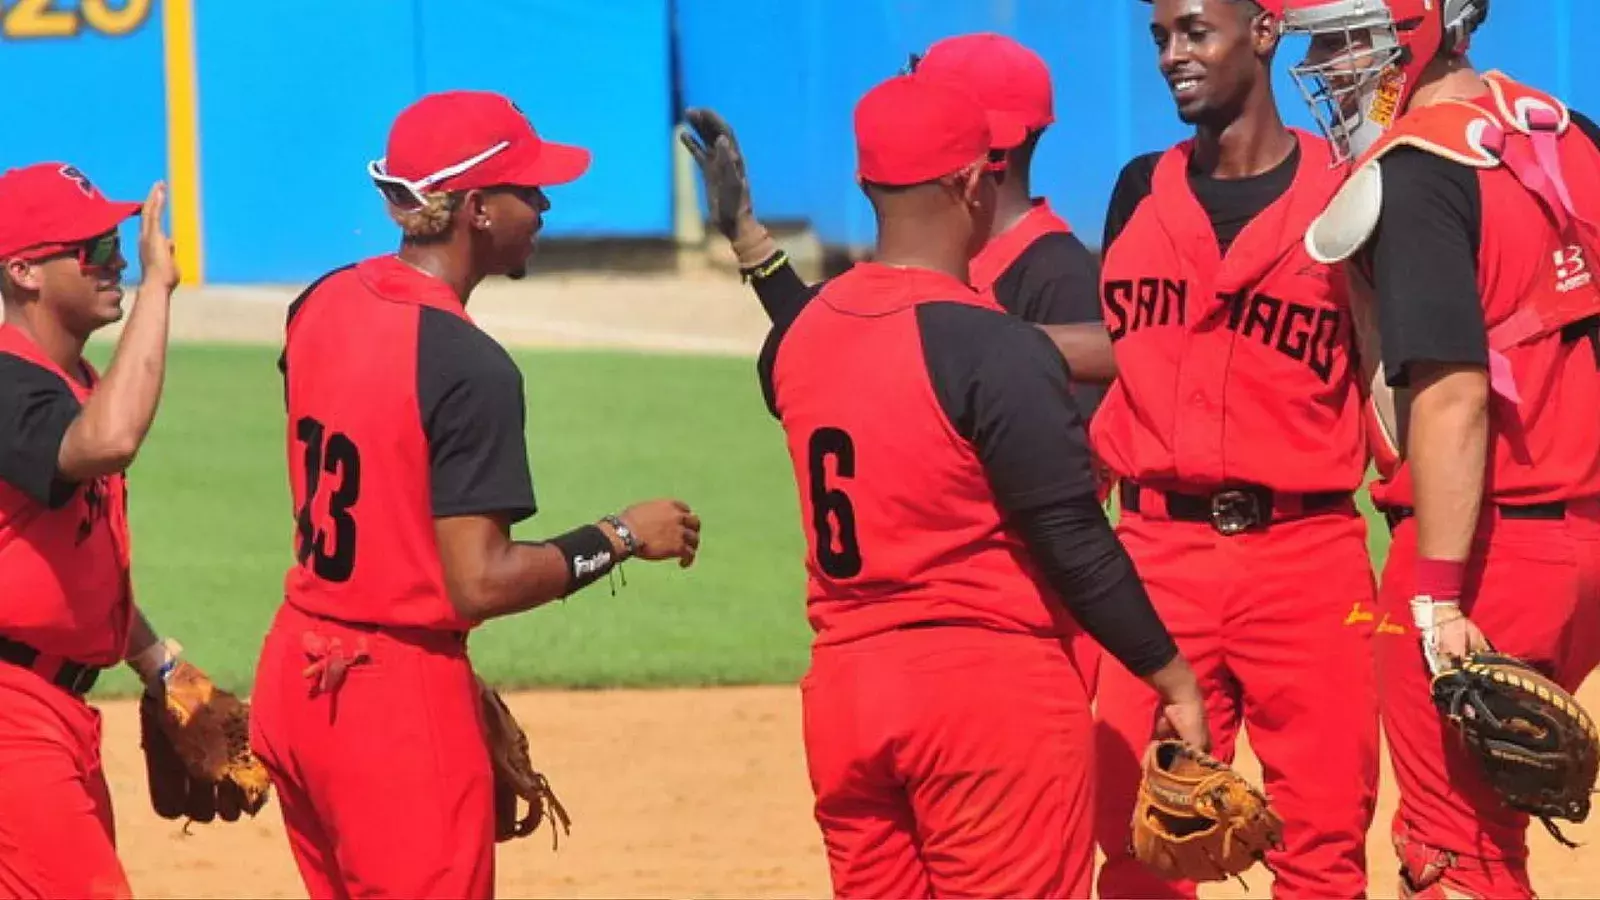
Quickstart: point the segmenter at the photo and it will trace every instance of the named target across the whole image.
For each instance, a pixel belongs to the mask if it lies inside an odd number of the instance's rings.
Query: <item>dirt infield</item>
[[[497,888],[501,897],[619,898],[658,897],[796,898],[828,896],[829,888],[819,837],[810,816],[810,799],[799,735],[798,695],[793,688],[742,688],[694,691],[529,693],[507,697],[512,709],[529,726],[536,757],[574,818],[572,831],[553,852],[547,826],[526,839],[500,846]],[[118,702],[105,705],[105,756],[116,808],[121,852],[139,897],[305,897],[284,838],[275,802],[251,823],[196,825],[186,837],[180,824],[158,819],[149,808],[133,704]],[[1600,848],[1564,849],[1536,825],[1531,830],[1537,887],[1545,898],[1593,897],[1600,880]],[[1374,897],[1393,897],[1393,856],[1384,842],[1395,793],[1386,767],[1378,822],[1369,841]],[[1202,897],[1269,897],[1271,883],[1259,868],[1247,876],[1248,893],[1235,884],[1208,886]],[[1580,843],[1600,839],[1594,820],[1566,831]],[[1592,684],[1581,698],[1593,708],[1600,702],[1600,690]],[[1239,764],[1258,777],[1253,758]]]

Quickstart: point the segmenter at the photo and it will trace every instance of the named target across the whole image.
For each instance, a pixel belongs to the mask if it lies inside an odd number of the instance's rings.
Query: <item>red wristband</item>
[[[1418,558],[1415,569],[1415,593],[1420,596],[1428,596],[1437,601],[1456,601],[1460,598],[1466,567],[1464,562],[1422,558]]]

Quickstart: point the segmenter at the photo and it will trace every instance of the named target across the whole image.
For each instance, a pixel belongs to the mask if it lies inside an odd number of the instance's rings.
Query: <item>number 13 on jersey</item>
[[[857,576],[862,568],[862,556],[858,540],[854,508],[844,488],[830,483],[829,474],[830,464],[838,482],[847,483],[855,477],[855,446],[849,432],[833,427],[822,427],[813,432],[809,440],[808,452],[811,516],[817,562],[822,571],[833,578],[843,579]]]
[[[355,565],[357,528],[353,510],[360,496],[361,478],[360,454],[355,444],[342,432],[329,433],[322,422],[308,416],[296,421],[296,438],[303,446],[303,500],[297,512],[296,556],[302,566],[309,561],[315,575],[327,581],[342,582],[350,579]],[[323,474],[336,477],[337,481],[328,487],[329,495],[325,504],[318,504],[318,492],[323,486]],[[314,510],[326,510],[326,515],[314,515]]]

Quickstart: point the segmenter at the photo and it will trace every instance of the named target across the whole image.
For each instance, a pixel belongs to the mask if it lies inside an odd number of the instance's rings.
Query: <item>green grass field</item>
[[[503,686],[609,687],[791,682],[805,669],[810,635],[803,613],[802,537],[782,432],[763,408],[751,361],[739,359],[563,351],[517,353],[527,385],[529,449],[540,513],[515,529],[518,538],[546,537],[640,499],[671,495],[686,499],[703,517],[704,543],[697,565],[685,571],[672,564],[628,563],[612,591],[604,580],[564,602],[486,624],[472,637],[473,660],[486,677]],[[285,477],[281,388],[271,347],[179,345],[173,348],[162,410],[129,480],[137,598],[160,630],[183,641],[190,657],[231,690],[247,690],[262,637],[281,598],[282,576],[291,556],[292,521]],[[126,694],[136,685],[124,667],[100,680],[96,695]],[[1379,527],[1371,529],[1379,564],[1388,534]],[[104,366],[110,347],[95,343],[89,355]]]

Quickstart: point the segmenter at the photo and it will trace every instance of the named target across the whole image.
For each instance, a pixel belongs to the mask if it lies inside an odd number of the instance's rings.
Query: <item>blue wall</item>
[[[872,235],[870,211],[854,185],[851,113],[856,99],[876,81],[900,69],[908,55],[949,34],[988,29],[1013,36],[1038,52],[1053,69],[1058,123],[1042,139],[1033,168],[1035,191],[1047,195],[1091,245],[1098,245],[1108,195],[1122,164],[1135,154],[1164,148],[1190,133],[1176,118],[1147,31],[1151,6],[1131,0],[819,0],[798,4],[752,4],[738,0],[680,0],[679,21],[684,102],[722,110],[739,135],[748,163],[759,215],[811,220],[826,243],[868,246]],[[1600,114],[1600,82],[1582,68],[1578,58],[1585,37],[1600,29],[1600,3],[1595,0],[1500,0],[1474,49],[1474,61],[1561,92],[1578,108]],[[1286,120],[1293,126],[1316,129],[1286,68],[1304,53],[1304,39],[1289,39],[1278,56],[1276,89]]]
[[[382,156],[389,124],[398,112],[421,93],[448,88],[494,89],[513,97],[544,137],[587,147],[595,154],[590,171],[576,183],[552,189],[546,232],[553,237],[663,235],[671,227],[669,33],[666,0],[272,0],[268,2],[199,1],[196,19],[206,255],[209,281],[303,281],[344,262],[394,247],[395,231],[363,170],[368,161]]]
[[[133,9],[120,35],[97,31],[84,17],[80,2],[58,2],[40,18],[23,17],[11,1],[0,5],[0,83],[4,88],[5,120],[0,130],[0,169],[58,160],[74,164],[112,199],[142,201],[154,182],[166,176],[166,110],[163,90],[162,35],[157,8]],[[121,230],[131,279],[137,279],[137,223],[131,221]],[[96,5],[117,11],[130,5],[126,0]]]
[[[858,96],[940,36],[995,29],[1037,49],[1054,70],[1059,121],[1043,139],[1035,166],[1036,186],[1096,245],[1109,189],[1127,158],[1183,139],[1146,32],[1150,6],[1130,0],[800,0],[788,3],[736,0],[186,0],[194,5],[199,106],[201,223],[208,281],[303,282],[338,264],[394,246],[394,230],[362,170],[382,149],[392,116],[422,92],[453,87],[491,88],[511,95],[547,137],[590,147],[595,162],[583,180],[552,190],[551,237],[666,237],[673,226],[671,132],[675,105],[712,105],[730,118],[744,146],[761,216],[811,222],[829,244],[870,246],[871,215],[855,184],[851,114]],[[153,180],[187,177],[168,171],[161,0],[51,0],[42,18],[11,0],[0,0],[0,82],[9,86],[0,167],[56,158],[76,163],[110,195],[139,200]],[[1581,110],[1600,116],[1600,84],[1580,62],[1584,38],[1600,29],[1598,0],[1499,0],[1473,58],[1561,93]],[[1290,124],[1313,127],[1286,68],[1304,49],[1292,39],[1279,55],[1278,96]]]

